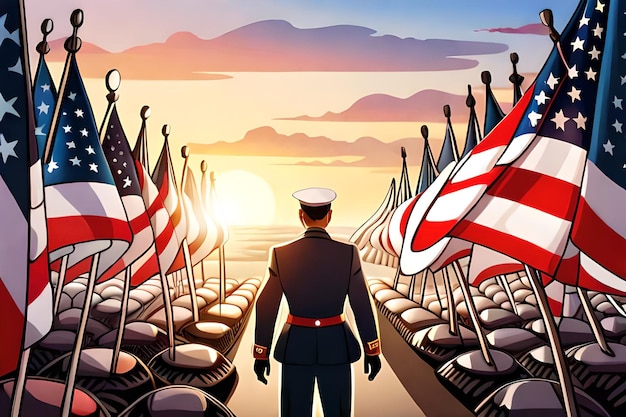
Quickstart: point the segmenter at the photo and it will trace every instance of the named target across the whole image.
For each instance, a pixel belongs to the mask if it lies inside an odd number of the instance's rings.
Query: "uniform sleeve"
[[[278,311],[283,292],[278,273],[275,249],[271,247],[268,264],[268,269],[266,275],[265,285],[259,294],[256,303],[256,320],[254,352],[254,359],[267,359],[269,356],[269,351],[272,341],[273,334]]]
[[[352,256],[352,264],[349,291],[348,293],[350,305],[354,313],[357,326],[361,340],[364,346],[364,350],[367,355],[376,355],[380,354],[380,344],[378,328],[376,320],[374,316],[374,309],[369,292],[366,285],[357,247],[353,245]]]

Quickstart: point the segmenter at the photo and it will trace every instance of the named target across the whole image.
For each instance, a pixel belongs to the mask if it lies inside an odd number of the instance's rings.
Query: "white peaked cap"
[[[300,201],[300,203],[307,206],[314,207],[323,206],[331,203],[336,197],[336,193],[332,189],[324,188],[313,187],[296,191],[292,194],[294,198]]]

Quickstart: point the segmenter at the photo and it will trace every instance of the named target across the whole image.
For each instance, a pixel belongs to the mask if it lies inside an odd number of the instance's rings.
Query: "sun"
[[[243,170],[232,170],[215,174],[215,187],[219,204],[226,220],[229,225],[270,225],[274,222],[275,210],[275,197],[272,189],[266,181],[256,174]]]

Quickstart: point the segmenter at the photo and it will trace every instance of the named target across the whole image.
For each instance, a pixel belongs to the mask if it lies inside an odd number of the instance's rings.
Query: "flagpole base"
[[[591,395],[609,411],[611,415],[626,415],[626,345],[615,343],[608,343],[609,347],[613,352],[613,356],[606,355],[596,342],[570,348],[566,353],[567,359],[572,375],[578,379],[584,391]]]
[[[27,378],[21,405],[20,416],[58,416],[61,412],[61,406],[65,390],[65,381],[36,376]],[[74,390],[71,415],[85,417],[111,417],[111,414],[98,398],[88,390],[77,386]],[[7,379],[0,382],[0,415],[5,416],[10,415],[14,379]]]
[[[235,365],[227,358],[215,349],[201,344],[190,343],[177,346],[174,361],[169,356],[169,351],[165,349],[151,360],[148,365],[154,376],[157,387],[173,385],[188,385],[201,390],[211,395],[220,401],[226,403],[234,391],[238,377]]]
[[[120,352],[115,373],[110,372],[113,350],[109,348],[86,348],[81,351],[80,361],[78,366],[76,384],[88,390],[99,398],[110,413],[115,416],[136,398],[154,389],[155,383],[152,374],[146,365],[137,357],[124,351]],[[54,379],[65,379],[70,359],[71,352],[68,352],[50,363],[39,372],[40,376],[48,377]]]
[[[492,364],[487,364],[481,351],[477,350],[468,351],[450,360],[437,369],[436,374],[438,378],[446,388],[468,408],[473,409],[490,393],[504,384],[531,376],[511,355],[503,351],[490,349]]]
[[[202,417],[211,417],[216,416],[231,417],[235,417],[232,411],[225,405],[213,396],[199,389],[183,385],[173,385],[165,387],[159,388],[149,393],[138,399],[126,409],[120,413],[118,417],[166,417],[180,414],[191,415]]]
[[[478,339],[475,333],[470,329],[464,325],[460,325],[458,334],[451,334],[449,324],[444,323],[431,326],[417,331],[414,335],[410,343],[414,350],[434,366],[437,366],[467,350],[474,348],[479,345]]]
[[[502,386],[493,392],[474,408],[473,412],[477,417],[498,416],[504,417],[523,416],[564,416],[565,412],[562,402],[562,391],[557,381],[538,378],[529,378],[521,380],[514,381]],[[575,398],[580,412],[579,417],[607,417],[611,415],[595,400],[581,389],[575,386]]]

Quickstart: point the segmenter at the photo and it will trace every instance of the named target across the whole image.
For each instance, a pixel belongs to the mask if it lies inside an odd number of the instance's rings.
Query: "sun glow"
[[[225,218],[229,225],[269,225],[273,223],[275,212],[275,199],[273,191],[269,184],[259,176],[250,172],[242,170],[231,170],[215,175],[215,185],[218,200]]]

